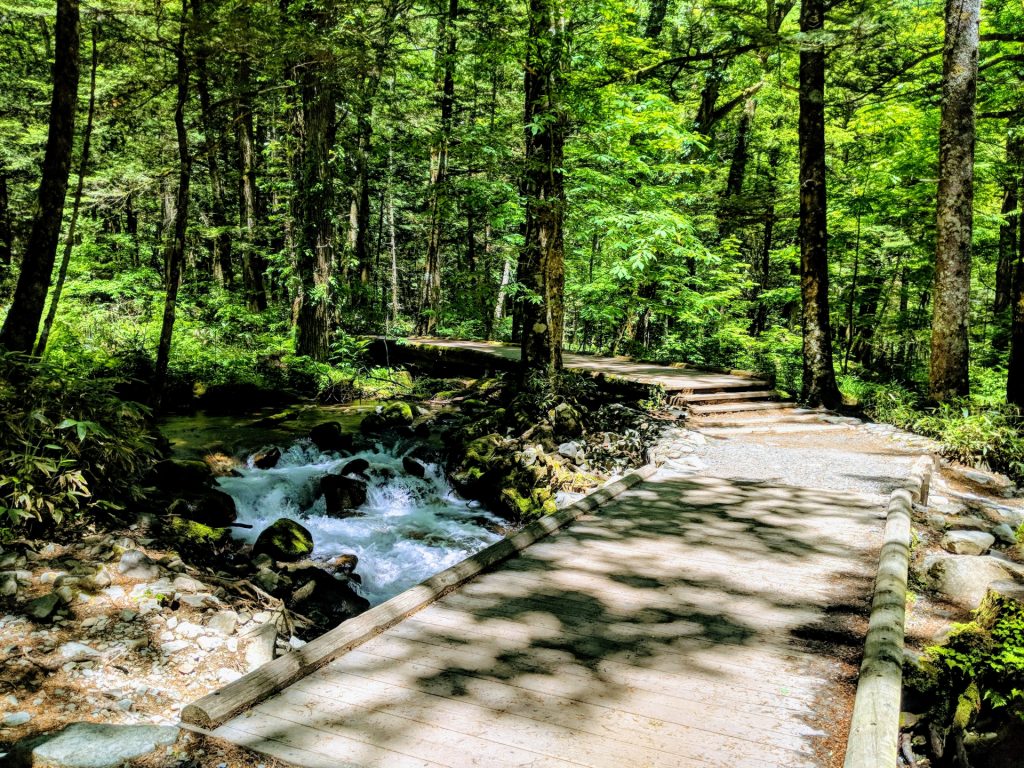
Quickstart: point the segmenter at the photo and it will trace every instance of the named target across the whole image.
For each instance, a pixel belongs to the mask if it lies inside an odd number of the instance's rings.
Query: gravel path
[[[718,477],[769,480],[802,487],[853,491],[880,497],[886,496],[904,481],[914,460],[923,451],[893,439],[878,436],[861,427],[848,430],[783,434],[738,434],[725,438],[709,437],[705,445],[698,448],[696,454],[707,466],[702,473]]]

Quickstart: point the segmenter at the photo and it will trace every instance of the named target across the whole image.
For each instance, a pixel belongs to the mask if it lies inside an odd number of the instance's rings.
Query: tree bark
[[[331,278],[334,259],[334,234],[331,218],[334,200],[330,156],[335,106],[332,91],[324,80],[318,66],[307,64],[301,67],[296,78],[299,84],[301,105],[298,116],[298,146],[295,156],[296,193],[293,200],[296,229],[296,249],[297,271],[301,284],[296,330],[296,354],[309,356],[317,360],[326,360],[329,354],[331,318],[334,304],[331,287]]]
[[[939,139],[939,179],[937,203],[937,239],[929,386],[931,398],[938,402],[969,394],[969,324],[973,218],[973,173],[975,134],[975,99],[978,63],[978,43],[981,0],[947,0],[946,10],[941,119]]]
[[[13,254],[13,236],[10,217],[9,202],[8,179],[6,170],[0,163],[0,281],[5,277],[12,264]]]
[[[651,0],[649,11],[644,30],[644,37],[651,40],[655,40],[661,35],[663,28],[668,5],[667,0]]]
[[[993,309],[995,315],[1000,316],[1010,306],[1015,265],[1017,256],[1017,241],[1019,230],[1019,192],[1021,181],[1022,155],[1024,157],[1024,142],[1018,134],[1020,127],[1020,118],[1013,118],[1008,122],[1006,144],[1006,165],[1003,176],[1002,221],[1000,227],[998,259],[996,274],[995,295]]]
[[[804,0],[801,6],[800,27],[806,38],[801,48],[799,60],[800,223],[802,320],[803,330],[803,366],[802,399],[814,406],[836,407],[841,401],[834,373],[830,323],[828,258],[824,91],[825,83],[825,51],[822,39],[825,12],[823,0]]]
[[[35,350],[35,355],[41,357],[45,351],[58,308],[67,274],[74,243],[84,185],[84,181],[88,168],[95,109],[96,76],[98,60],[97,40],[98,28],[94,23],[91,29],[91,57],[89,98],[86,123],[70,222],[58,274],[49,306]]]
[[[204,138],[203,144],[209,177],[211,201],[210,217],[215,233],[212,238],[212,263],[214,276],[221,285],[230,288],[233,282],[232,241],[227,213],[226,198],[218,155],[218,146],[223,143],[224,133],[221,123],[213,107],[209,87],[208,60],[210,52],[207,40],[212,32],[207,25],[204,0],[193,0],[193,12],[200,42],[195,51],[196,80]]]
[[[723,197],[719,212],[719,238],[724,239],[734,231],[733,218],[737,212],[737,198],[741,195],[749,156],[748,140],[757,102],[752,98],[747,100],[743,111],[737,123],[736,138]]]
[[[439,131],[431,153],[430,198],[430,229],[420,305],[420,311],[416,330],[419,335],[431,335],[436,331],[441,309],[441,242],[448,167],[449,146],[451,137],[454,102],[454,75],[457,43],[456,22],[458,11],[458,0],[449,0],[447,14],[441,13],[438,24],[437,77],[440,94],[440,118]]]
[[[239,65],[238,83],[239,89],[236,123],[240,170],[240,201],[239,212],[242,231],[242,275],[247,305],[250,310],[260,313],[267,308],[267,297],[264,281],[265,261],[259,249],[262,243],[258,233],[258,224],[264,215],[262,201],[257,183],[257,159],[252,98],[252,80],[250,56],[246,51]]]
[[[13,300],[0,333],[0,346],[28,354],[32,352],[44,306],[56,255],[71,163],[79,69],[79,0],[58,0],[55,27],[56,53],[53,68],[53,92],[50,110],[47,142],[43,162],[41,179],[31,227]]]
[[[562,99],[566,22],[560,0],[530,0],[525,76],[525,127],[526,161],[524,184],[526,207],[524,246],[520,263],[519,281],[531,295],[522,304],[522,355],[521,373],[524,384],[544,387],[552,385],[555,376],[562,367],[562,343],[564,319],[564,252],[563,229],[565,194],[562,170],[567,117]]]
[[[188,19],[188,0],[182,0],[179,36],[176,50],[177,68],[176,84],[177,90],[174,119],[179,159],[179,175],[175,206],[176,210],[172,237],[167,244],[165,259],[166,267],[166,296],[155,369],[154,400],[156,407],[160,406],[167,373],[176,314],[176,304],[184,257],[189,205],[189,189],[191,177],[191,158],[185,121],[185,108],[188,100],[189,74],[187,55],[185,48]]]

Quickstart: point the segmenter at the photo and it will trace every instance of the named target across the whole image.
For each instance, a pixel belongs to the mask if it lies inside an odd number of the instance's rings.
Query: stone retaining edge
[[[648,479],[657,469],[656,465],[649,464],[635,470],[618,480],[607,483],[578,501],[527,525],[521,530],[358,616],[347,621],[296,650],[285,654],[185,707],[181,714],[182,725],[212,729],[257,704],[350,650],[379,635],[412,614],[426,607],[486,569],[507,559],[583,515],[600,507],[630,488]]]
[[[902,689],[902,674],[907,582],[909,568],[913,503],[927,504],[934,460],[929,454],[917,460],[902,487],[892,492],[888,505],[884,536],[874,588],[871,611],[843,768],[896,768],[898,757],[899,719]]]

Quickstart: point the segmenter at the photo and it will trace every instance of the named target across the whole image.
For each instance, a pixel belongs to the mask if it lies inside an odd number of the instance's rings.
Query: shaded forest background
[[[840,397],[807,372],[836,370],[842,397],[880,417],[941,437],[962,453],[1016,472],[1023,465],[1015,409],[1006,406],[1015,301],[1021,294],[1022,9],[998,0],[981,8],[980,46],[947,31],[971,28],[978,2],[764,2],[401,0],[349,5],[328,0],[102,0],[91,2],[0,2],[0,306],[8,309],[1,342],[89,380],[98,370],[157,384],[172,404],[210,386],[246,382],[343,399],[366,332],[518,340],[541,327],[546,337],[525,343],[545,368],[563,321],[565,349],[757,370],[789,393],[832,405]],[[974,148],[974,157],[958,158],[974,193],[952,216],[961,298],[936,310],[937,208],[943,91],[952,104],[949,63],[956,54],[973,58],[970,131],[946,144]],[[961,380],[937,387],[932,346],[962,336]],[[816,270],[818,343],[813,361],[807,353],[808,273]],[[30,268],[38,271],[36,295],[39,321],[19,307],[15,285]],[[71,127],[63,156],[53,147],[54,123],[62,93]],[[814,140],[815,76],[824,78],[824,143]],[[68,185],[61,203],[43,189],[62,159]],[[47,202],[57,213],[52,245],[39,249]],[[820,196],[800,197],[815,172]],[[37,256],[51,248],[52,268]]]

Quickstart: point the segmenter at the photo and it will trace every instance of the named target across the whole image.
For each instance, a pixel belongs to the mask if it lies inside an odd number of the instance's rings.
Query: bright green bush
[[[37,362],[9,353],[0,353],[0,515],[13,527],[27,520],[59,523],[67,517],[91,510],[117,510],[125,503],[142,497],[142,479],[157,456],[156,438],[151,426],[149,411],[141,404],[124,401],[117,396],[118,379],[71,367]]]

